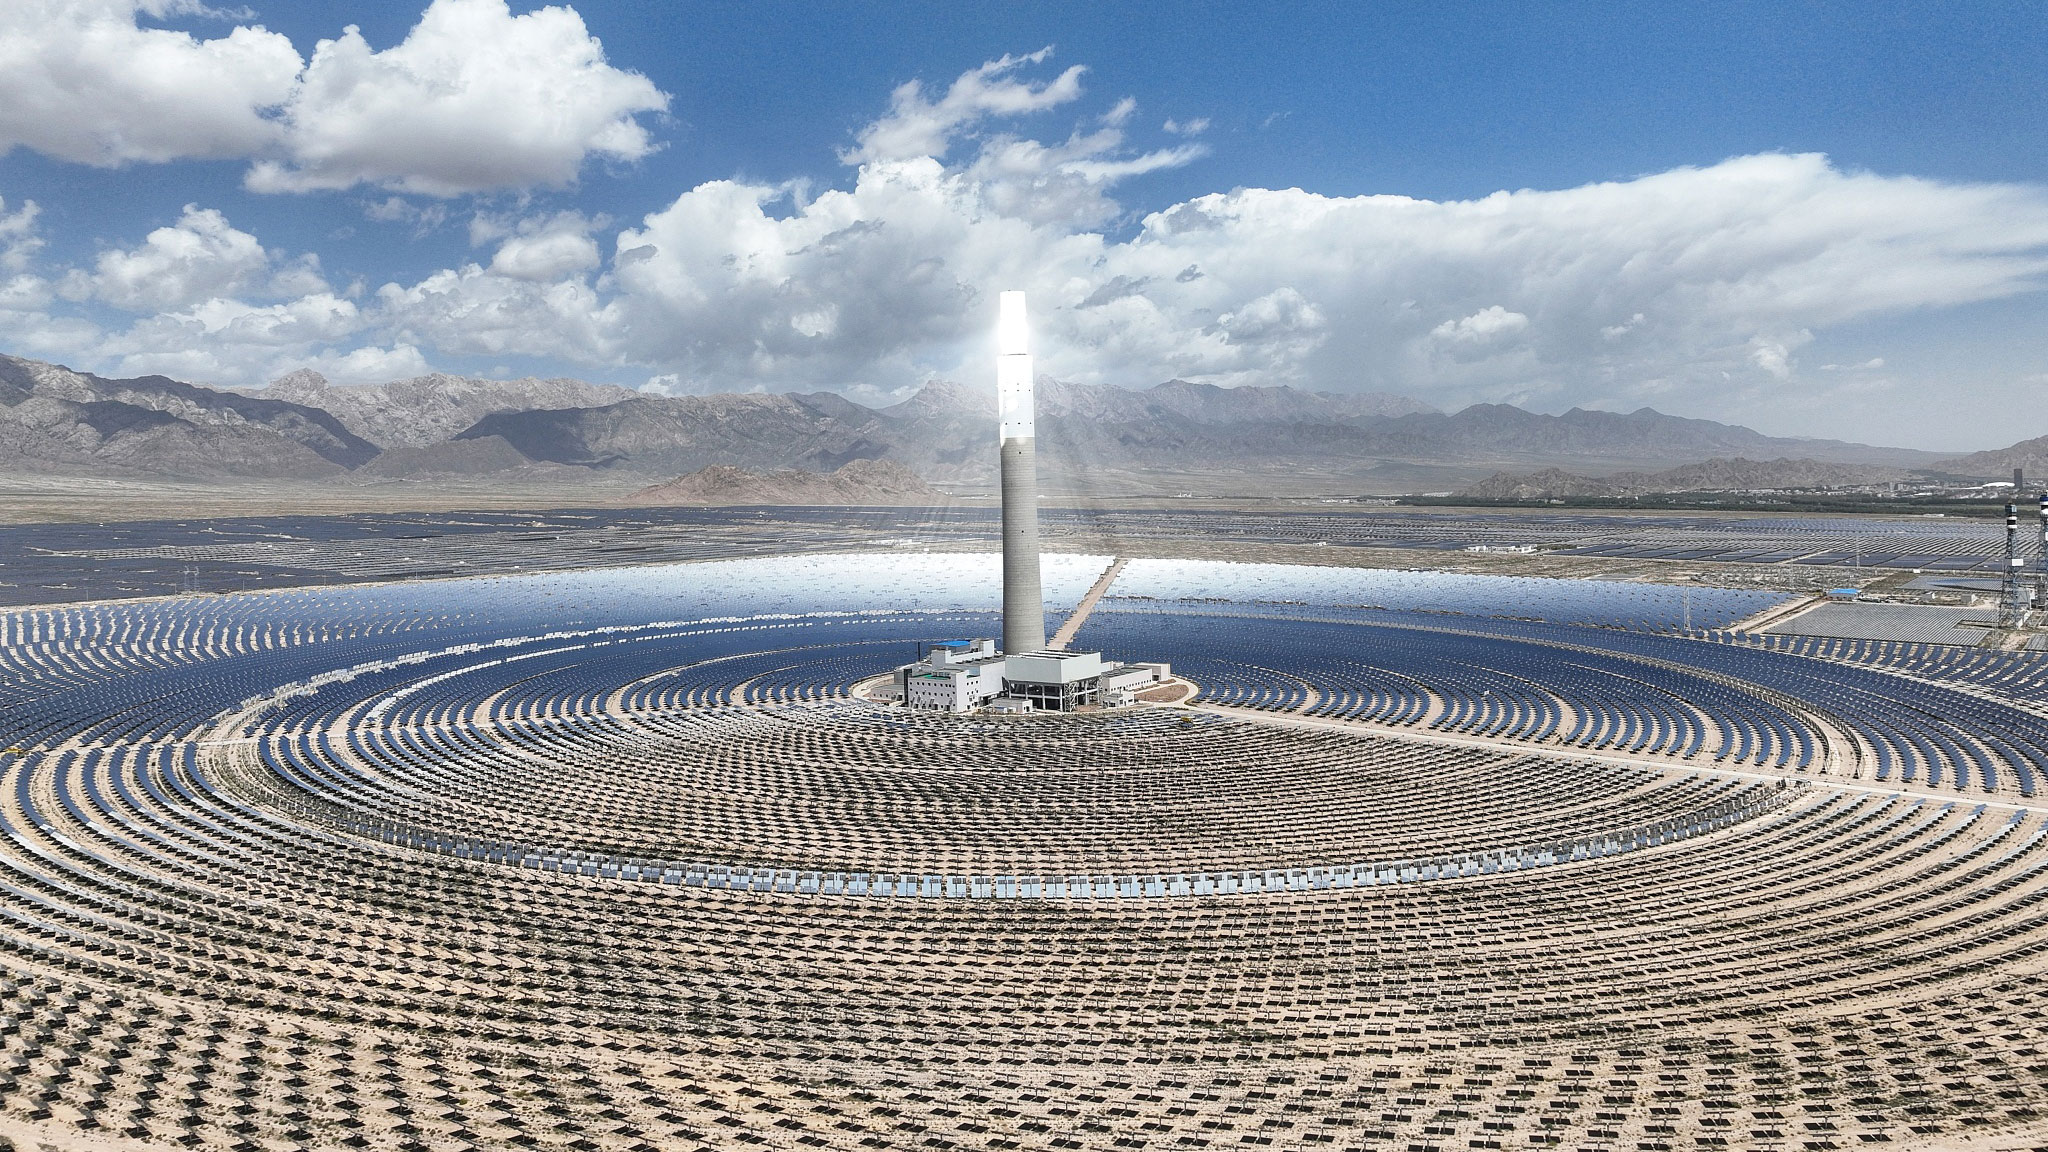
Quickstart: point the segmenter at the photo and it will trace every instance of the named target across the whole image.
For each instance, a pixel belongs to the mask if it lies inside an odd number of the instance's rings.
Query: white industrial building
[[[1007,695],[1029,701],[1034,709],[1048,711],[1070,711],[1082,706],[1097,703],[1100,679],[1105,666],[1099,652],[1038,651],[1008,655],[1004,672]]]
[[[934,645],[922,660],[899,667],[896,674],[898,695],[905,707],[960,712],[971,710],[1004,693],[1004,657],[996,652],[992,639],[946,641]]]
[[[1120,707],[1136,703],[1138,692],[1171,679],[1170,665],[1164,662],[1114,664],[1101,676],[1099,702],[1103,707]]]
[[[896,669],[897,696],[907,708],[966,713],[986,706],[999,711],[1069,711],[1088,706],[1122,706],[1135,702],[1137,692],[1171,677],[1166,664],[1122,664],[1104,660],[1098,652],[1041,651],[1011,655],[1000,654],[989,639],[947,641],[934,645],[922,659]]]

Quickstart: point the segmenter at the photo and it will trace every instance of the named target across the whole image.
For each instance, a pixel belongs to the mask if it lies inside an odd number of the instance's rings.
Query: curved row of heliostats
[[[863,898],[1081,900],[1238,896],[1308,892],[1486,876],[1604,858],[1656,847],[1719,830],[1784,806],[1784,785],[1755,789],[1738,799],[1719,801],[1681,817],[1559,843],[1457,855],[1321,867],[1197,873],[1048,876],[924,874],[905,875],[623,858],[607,854],[452,836],[391,821],[343,816],[331,822],[349,833],[415,850],[545,872],[727,891]]]

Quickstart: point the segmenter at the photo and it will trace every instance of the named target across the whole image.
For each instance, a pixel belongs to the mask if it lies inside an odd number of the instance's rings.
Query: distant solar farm
[[[49,524],[0,527],[0,604],[29,604],[199,592],[625,565],[883,546],[976,546],[995,541],[996,511],[963,506],[917,510],[788,508],[632,509],[256,517],[104,524]],[[1178,548],[1201,544],[1421,550],[1524,549],[1588,561],[1656,561],[1728,565],[1794,565],[1819,569],[1996,575],[2003,555],[1998,525],[1957,519],[1907,519],[1343,511],[1247,515],[1218,511],[1046,509],[1043,528],[1048,542],[1106,540]]]

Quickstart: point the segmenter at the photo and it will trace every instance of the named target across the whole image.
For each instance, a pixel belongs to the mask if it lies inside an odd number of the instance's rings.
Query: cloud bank
[[[1821,155],[1758,155],[1570,189],[1508,191],[1465,202],[1249,188],[1201,197],[1142,216],[1122,239],[1100,230],[1102,199],[1135,170],[1118,141],[1083,132],[1055,146],[990,134],[969,157],[945,160],[952,137],[979,122],[900,91],[890,117],[911,104],[930,155],[883,159],[865,150],[883,131],[864,132],[852,184],[791,207],[782,188],[731,181],[706,182],[615,235],[605,267],[551,280],[515,274],[511,257],[384,289],[381,307],[422,345],[476,355],[516,353],[648,368],[695,390],[828,387],[890,393],[935,374],[978,380],[993,291],[1016,286],[1032,292],[1043,370],[1071,379],[1141,386],[1174,376],[1226,384],[1287,383],[1326,389],[1387,389],[1449,402],[1494,398],[1543,405],[1658,401],[1683,407],[1701,394],[1767,393],[1798,377],[1798,353],[1817,331],[1851,322],[2035,292],[2048,268],[2048,192],[2023,185],[1964,185],[1840,170]],[[1065,171],[1088,149],[1092,181],[1077,195]]]
[[[1174,123],[1163,148],[1135,145],[1132,101],[1081,117],[1085,71],[1053,65],[1048,51],[996,58],[939,88],[906,82],[840,154],[841,184],[806,199],[793,185],[714,179],[621,227],[571,210],[503,220],[473,211],[470,234],[490,256],[353,297],[319,281],[317,257],[274,253],[203,206],[86,269],[33,271],[36,218],[32,204],[0,219],[13,278],[0,314],[32,343],[119,370],[178,363],[197,378],[248,384],[304,361],[390,371],[441,357],[532,357],[685,391],[833,388],[868,400],[898,395],[934,376],[981,380],[995,292],[1014,287],[1032,293],[1040,369],[1066,379],[1143,386],[1168,378],[1410,393],[1446,405],[1496,399],[1555,409],[1575,403],[1716,412],[1849,385],[1849,373],[1801,367],[1802,350],[1831,328],[2037,292],[2048,269],[2048,191],[2031,185],[1957,183],[1845,170],[1818,154],[1762,154],[1566,189],[1505,191],[1459,202],[1248,187],[1136,214],[1119,198],[1128,180],[1201,160],[1200,122]],[[376,54],[351,30],[276,85],[276,47],[259,28],[208,41],[136,28],[133,5],[104,1],[71,5],[78,42],[140,37],[173,62],[232,52],[247,65],[233,86],[255,117],[193,111],[176,130],[136,120],[72,158],[95,164],[200,154],[267,131],[251,188],[308,192],[366,184],[429,195],[569,180],[590,155],[633,159],[655,145],[634,117],[665,102],[644,78],[610,69],[578,16],[564,8],[511,17],[500,0],[437,0],[403,44]],[[51,303],[52,292],[144,314],[128,328],[88,326]],[[559,106],[522,105],[516,78],[544,76]],[[515,123],[530,130],[518,149],[496,150]],[[393,220],[416,210],[397,200],[376,210]]]

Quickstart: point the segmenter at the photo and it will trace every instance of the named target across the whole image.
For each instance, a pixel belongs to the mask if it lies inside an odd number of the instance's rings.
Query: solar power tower
[[[1041,579],[1035,458],[1035,400],[1024,291],[1005,291],[999,297],[997,373],[1002,514],[1003,577],[1003,652],[1022,655],[1043,650],[1046,644]]]

